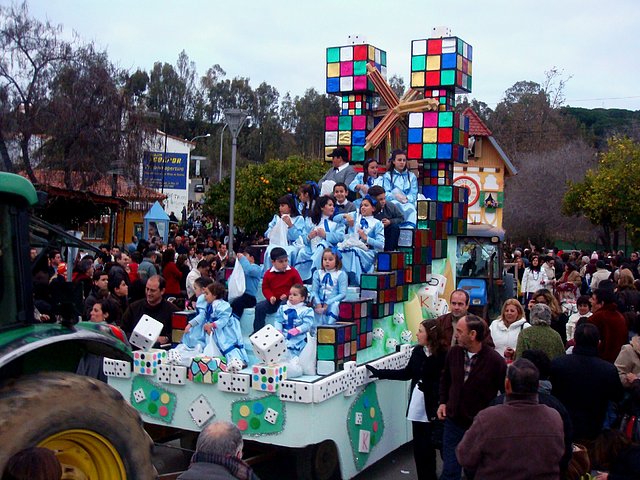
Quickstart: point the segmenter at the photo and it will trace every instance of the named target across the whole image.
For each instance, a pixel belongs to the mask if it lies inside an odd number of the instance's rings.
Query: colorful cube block
[[[456,94],[472,92],[472,47],[462,40],[456,37],[446,37],[415,40],[412,42],[411,63],[411,87],[422,89],[444,89]]]
[[[159,366],[167,363],[167,353],[165,350],[157,349],[153,349],[146,351],[141,350],[133,352],[133,369],[134,373],[142,375],[157,375]]]
[[[199,383],[212,384],[217,383],[219,373],[226,370],[226,364],[223,358],[202,357],[193,357],[187,375],[189,380],[195,383]]]
[[[346,94],[353,93],[372,94],[375,90],[371,82],[367,77],[367,64],[371,65],[380,71],[383,77],[386,77],[386,52],[371,45],[361,44],[327,48],[326,55],[326,94]]]
[[[273,393],[277,392],[280,386],[282,381],[286,379],[286,375],[287,367],[284,365],[273,365],[257,364],[252,367],[251,374],[251,389]]]

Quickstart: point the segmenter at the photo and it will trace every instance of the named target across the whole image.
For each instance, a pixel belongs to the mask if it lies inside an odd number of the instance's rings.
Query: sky
[[[325,51],[327,47],[349,45],[348,35],[358,35],[371,44],[387,52],[388,74],[403,76],[406,85],[409,81],[411,40],[430,38],[432,27],[445,26],[473,47],[473,90],[470,96],[486,103],[492,108],[503,98],[505,90],[522,80],[544,83],[545,72],[556,67],[565,79],[565,105],[587,108],[619,108],[640,111],[640,28],[640,0],[539,0],[535,2],[516,0],[386,0],[273,0],[269,1],[245,0],[227,1],[213,0],[28,0],[31,16],[64,26],[64,35],[70,38],[74,31],[83,41],[93,41],[108,52],[109,59],[121,68],[150,70],[156,61],[175,64],[180,51],[185,50],[201,75],[212,65],[219,64],[231,79],[237,76],[248,77],[253,88],[264,81],[276,88],[282,97],[288,91],[294,98],[312,87],[321,92],[325,92]],[[8,5],[11,0],[0,0],[0,5]]]

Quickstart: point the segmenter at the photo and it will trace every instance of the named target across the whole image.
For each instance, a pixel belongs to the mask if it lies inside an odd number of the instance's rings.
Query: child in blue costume
[[[194,340],[203,344],[207,341],[205,335],[213,332],[213,337],[219,350],[228,359],[237,358],[247,365],[248,357],[243,342],[239,319],[232,315],[231,305],[224,300],[225,289],[220,283],[214,282],[206,287],[204,294],[207,304],[204,311],[200,313],[193,319],[189,321],[185,331],[185,337],[189,334],[192,328],[202,326],[203,333],[202,337]]]
[[[320,189],[315,181],[307,181],[299,187],[297,194],[298,196],[298,211],[305,219],[311,216],[316,202],[319,196]]]
[[[348,228],[345,240],[339,244],[338,248],[342,254],[343,269],[348,273],[349,285],[360,285],[360,274],[372,272],[377,252],[383,251],[385,241],[383,224],[373,216],[379,204],[376,200],[367,195],[362,200],[359,214],[347,214],[339,215],[334,218],[336,222],[345,224]]]
[[[202,352],[206,343],[206,339],[203,328],[205,322],[194,322],[194,320],[200,316],[204,316],[207,305],[207,302],[204,294],[207,286],[214,282],[213,280],[207,277],[198,277],[194,282],[194,296],[196,297],[195,306],[196,315],[186,330],[182,338],[181,343],[190,348]]]
[[[313,213],[305,222],[305,232],[302,237],[305,245],[298,253],[295,267],[298,271],[302,279],[306,281],[312,277],[313,272],[321,267],[322,253],[325,248],[335,246],[344,239],[344,226],[338,224],[331,219],[334,212],[334,200],[328,196],[323,196],[318,199]]]
[[[312,291],[312,301],[315,313],[315,326],[331,324],[335,324],[338,319],[339,309],[340,302],[344,300],[346,296],[348,283],[347,275],[342,269],[341,253],[335,248],[325,248],[322,257],[322,270],[316,270],[313,276]]]
[[[407,169],[407,158],[405,150],[393,150],[388,171],[383,175],[382,185],[385,190],[387,197],[387,201],[390,201],[397,205],[403,212],[405,221],[399,226],[406,228],[416,228],[417,214],[416,205],[418,193],[418,185],[416,176]]]
[[[382,186],[382,177],[379,177],[378,170],[379,165],[375,159],[370,158],[365,161],[363,165],[363,172],[358,173],[354,179],[348,187],[350,191],[359,194],[359,198],[353,202],[358,208],[362,198],[367,194],[370,187],[376,185]]]
[[[307,288],[301,284],[295,284],[290,289],[287,303],[280,306],[277,313],[277,319],[274,323],[274,327],[285,336],[287,348],[290,354],[295,357],[299,356],[307,343],[307,334],[311,329],[313,325],[313,310],[305,305],[308,294]]]
[[[275,215],[269,224],[264,236],[269,239],[273,228],[281,217],[287,226],[287,245],[276,245],[271,242],[266,250],[264,257],[263,272],[267,271],[271,268],[270,253],[273,248],[278,246],[284,248],[288,255],[290,265],[294,265],[299,247],[294,244],[302,234],[304,230],[304,219],[299,213],[295,203],[295,199],[292,194],[288,194],[278,199],[279,213]]]
[[[247,247],[243,253],[237,253],[237,260],[242,265],[245,281],[245,293],[230,302],[233,314],[240,319],[242,316],[245,308],[252,308],[256,306],[256,297],[259,284],[263,274],[261,267],[256,264],[256,259],[259,259],[260,251],[255,247]]]

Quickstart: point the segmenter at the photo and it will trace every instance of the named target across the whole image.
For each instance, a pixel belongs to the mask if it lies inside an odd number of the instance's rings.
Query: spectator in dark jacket
[[[573,350],[573,354],[556,358],[552,362],[551,372],[552,394],[560,400],[570,413],[574,430],[574,441],[589,445],[600,433],[609,401],[616,401],[621,399],[623,395],[623,388],[619,378],[617,370],[613,364],[598,358],[597,349],[600,338],[597,327],[589,323],[579,324],[576,329],[574,337],[576,345]]]
[[[628,330],[626,321],[624,317],[618,310],[615,299],[615,296],[612,290],[602,288],[598,288],[592,291],[590,302],[593,315],[589,317],[588,322],[596,326],[598,329],[601,342],[598,346],[598,352],[600,357],[609,362],[614,363],[621,349],[628,341]]]
[[[202,479],[221,480],[259,480],[249,465],[242,461],[243,449],[243,442],[241,433],[236,426],[228,422],[215,422],[206,426],[199,436],[196,447],[196,451],[192,458],[190,468],[178,477],[179,480],[198,480]]]

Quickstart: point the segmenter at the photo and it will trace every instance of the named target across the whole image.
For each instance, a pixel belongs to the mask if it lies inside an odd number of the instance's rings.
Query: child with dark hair
[[[278,198],[279,213],[274,216],[269,224],[264,236],[269,239],[269,246],[265,253],[265,259],[263,267],[264,273],[271,267],[270,254],[271,250],[275,247],[283,248],[287,252],[290,264],[294,266],[298,248],[295,244],[304,231],[304,218],[300,215],[296,206],[293,194],[288,194]],[[281,234],[283,229],[286,230],[286,240]]]
[[[316,182],[311,181],[307,181],[298,188],[298,210],[303,217],[306,218],[312,214],[316,201],[318,198],[320,190]]]
[[[401,227],[416,228],[417,214],[416,206],[418,191],[417,176],[408,170],[406,152],[403,150],[394,150],[389,161],[389,170],[383,175],[382,185],[386,192],[388,201],[395,203],[403,212],[405,220]]]
[[[575,329],[577,325],[578,320],[582,317],[589,317],[592,315],[590,301],[589,302],[590,297],[586,295],[581,295],[576,301],[577,312],[570,315],[568,321],[566,325],[566,331],[567,341],[572,340],[574,335]]]
[[[270,251],[271,267],[264,275],[262,286],[262,290],[265,300],[256,305],[254,324],[253,328],[255,332],[259,330],[265,326],[266,315],[275,313],[278,309],[281,303],[286,301],[291,287],[295,284],[299,284],[303,283],[297,270],[289,266],[289,259],[286,250],[280,247],[275,247]]]
[[[360,277],[362,273],[372,272],[377,252],[383,251],[385,241],[383,224],[374,217],[379,203],[368,195],[361,200],[360,213],[356,214],[352,213],[336,216],[335,221],[347,226],[347,233],[344,241],[337,245],[341,253],[344,270],[348,273],[349,285],[360,285]]]
[[[371,187],[375,185],[382,185],[382,177],[379,177],[378,167],[379,166],[375,158],[368,158],[363,165],[363,172],[358,173],[354,179],[349,185],[349,189],[351,192],[358,193],[361,198],[368,194]],[[353,203],[358,207],[361,200],[357,200]]]
[[[347,199],[348,192],[348,188],[346,184],[342,183],[336,183],[333,187],[333,195],[335,199],[335,210],[334,215],[343,214],[357,211],[357,208],[352,202]]]
[[[303,280],[307,280],[311,278],[314,271],[321,267],[321,259],[323,250],[328,247],[334,247],[344,239],[344,227],[331,220],[334,212],[334,201],[332,197],[324,196],[318,199],[315,205],[314,211],[310,217],[305,220],[305,231],[302,236],[305,246],[298,253],[295,266]]]
[[[335,324],[338,319],[339,308],[340,302],[344,300],[346,296],[348,281],[347,275],[342,269],[342,256],[340,252],[336,247],[331,248],[324,248],[322,256],[322,269],[316,270],[313,276],[312,291],[312,302],[314,306],[315,316],[315,326],[330,324]]]
[[[306,334],[312,329],[313,323],[313,310],[306,306],[306,302],[308,294],[307,288],[301,284],[294,284],[290,289],[287,302],[280,305],[274,327],[285,336],[287,348],[291,356],[298,357],[308,342]]]
[[[62,478],[62,467],[54,452],[46,448],[33,447],[22,450],[9,458],[2,476],[2,480],[58,480]]]
[[[203,350],[206,343],[206,335],[211,334],[222,355],[226,357],[228,362],[232,358],[237,358],[242,361],[245,366],[248,362],[248,357],[243,342],[239,319],[233,315],[230,304],[223,299],[226,292],[223,285],[214,281],[205,288],[204,295],[207,304],[204,310],[188,322],[182,342],[189,347],[194,348],[201,347]]]

